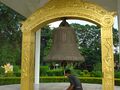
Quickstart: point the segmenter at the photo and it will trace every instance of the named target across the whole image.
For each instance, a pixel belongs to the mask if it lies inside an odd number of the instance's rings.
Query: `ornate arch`
[[[101,7],[95,4],[83,1],[84,0],[49,0],[49,2],[43,7],[39,9],[28,18],[23,24],[22,29],[23,34],[22,53],[22,71],[21,86],[21,90],[33,90],[34,72],[34,55],[35,37],[35,32],[43,26],[53,21],[55,21],[60,19],[63,17],[74,18],[86,20],[90,21],[97,24],[101,26],[101,37],[102,55],[102,63],[103,81],[103,90],[114,90],[114,69],[113,50],[113,46],[112,33],[112,29],[114,14],[116,13],[112,12],[109,12]],[[32,74],[31,72],[32,70]]]
[[[99,24],[105,26],[103,25],[107,23],[104,23],[104,20],[109,18],[110,22],[106,22],[109,23],[113,24],[113,20],[110,19],[113,19],[113,15],[116,13],[112,12],[109,12],[104,9],[101,7],[95,4],[86,2],[85,1],[77,0],[50,0],[45,6],[39,9],[28,18],[23,24],[22,28],[23,32],[35,30],[34,31],[38,30],[38,28],[39,28],[46,24],[56,20],[61,19],[61,17],[65,17],[74,18],[83,19]]]

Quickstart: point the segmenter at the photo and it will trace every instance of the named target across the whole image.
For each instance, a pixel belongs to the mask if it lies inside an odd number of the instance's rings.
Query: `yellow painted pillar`
[[[103,74],[102,83],[103,85],[102,90],[114,90],[114,66],[113,51],[113,36],[112,29],[113,21],[113,17],[108,15],[108,16],[103,17],[103,25],[101,27],[101,43],[102,57],[102,70]]]
[[[34,55],[35,51],[34,53],[35,43],[35,33],[31,32],[23,32],[23,37],[22,41],[23,39],[22,44],[22,70],[21,75],[22,73],[21,78],[21,90],[34,90]]]

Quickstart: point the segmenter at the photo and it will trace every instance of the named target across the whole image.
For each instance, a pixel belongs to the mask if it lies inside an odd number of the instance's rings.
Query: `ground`
[[[67,86],[69,86],[69,83],[40,83],[39,87],[41,88],[38,89],[36,85],[36,89],[35,90],[66,90]],[[102,90],[102,85],[98,84],[84,84],[86,83],[82,84],[83,86],[83,90]],[[16,84],[14,85],[10,85],[0,86],[0,90],[20,90],[20,85]],[[120,86],[115,86],[115,90],[120,90]]]

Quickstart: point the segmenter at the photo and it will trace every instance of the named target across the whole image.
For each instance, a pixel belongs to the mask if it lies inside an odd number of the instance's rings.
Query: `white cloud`
[[[79,20],[68,20],[66,21],[70,24],[73,23],[77,23],[83,25],[89,24],[90,25],[96,25],[92,23],[87,21]],[[59,24],[63,21],[57,21],[49,24],[51,28],[55,27],[59,27]]]
[[[117,29],[118,29],[118,18],[117,15],[114,19],[114,26],[113,27]]]

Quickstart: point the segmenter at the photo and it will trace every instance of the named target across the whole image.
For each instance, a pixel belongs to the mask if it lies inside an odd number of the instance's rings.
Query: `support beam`
[[[34,43],[35,39],[35,33],[33,32],[24,32],[22,36],[23,36],[22,41],[22,65],[21,80],[21,89],[19,90],[34,90],[34,83],[33,85],[34,81],[34,59],[35,55],[34,57],[35,53],[34,49],[35,45],[35,41]]]
[[[102,80],[102,90],[114,90],[114,62],[113,47],[113,34],[112,30],[113,26],[114,16],[115,15],[111,16],[108,14],[108,16],[103,16],[103,23],[101,27],[101,46],[102,62],[102,71],[103,75]]]
[[[103,74],[102,83],[103,87],[102,85],[102,90],[114,90],[114,64],[113,49],[113,43],[112,30],[112,26],[108,28],[109,27],[106,27],[102,26],[101,31],[101,42],[102,56],[102,70]]]
[[[39,90],[39,84],[40,70],[40,48],[41,34],[41,30],[38,30],[36,33],[36,41],[35,54],[35,90]]]

